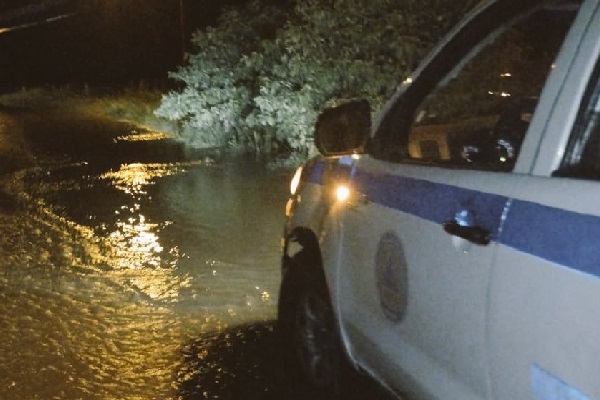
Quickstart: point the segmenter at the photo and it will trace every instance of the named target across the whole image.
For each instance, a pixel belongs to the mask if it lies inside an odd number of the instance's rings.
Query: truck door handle
[[[461,225],[455,220],[443,222],[443,227],[445,231],[451,235],[460,237],[470,242],[480,245],[487,245],[491,242],[490,234],[489,230],[483,228],[479,226],[469,226]]]

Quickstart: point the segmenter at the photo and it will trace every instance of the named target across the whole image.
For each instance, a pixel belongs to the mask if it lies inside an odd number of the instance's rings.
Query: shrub
[[[258,150],[286,149],[296,154],[311,155],[314,151],[312,128],[321,109],[334,103],[356,98],[367,98],[376,111],[415,66],[424,53],[474,1],[470,0],[405,0],[401,1],[383,0],[299,0],[295,7],[286,11],[262,4],[256,0],[242,10],[232,9],[224,13],[217,26],[194,34],[193,41],[195,52],[187,55],[186,63],[169,76],[182,84],[182,89],[165,94],[155,114],[179,123],[181,138],[190,145],[203,147],[220,146],[230,143],[247,145]]]

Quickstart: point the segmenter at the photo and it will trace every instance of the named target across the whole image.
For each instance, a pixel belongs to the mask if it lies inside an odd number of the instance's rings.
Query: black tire
[[[328,398],[336,398],[340,392],[341,376],[343,356],[330,298],[322,271],[316,267],[318,260],[311,258],[306,252],[302,251],[291,260],[282,281],[279,299],[279,311],[277,328],[282,348],[284,367],[288,376],[299,389],[317,393]]]

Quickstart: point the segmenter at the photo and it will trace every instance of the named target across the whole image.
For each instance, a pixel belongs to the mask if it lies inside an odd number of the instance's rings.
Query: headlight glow
[[[350,196],[350,188],[345,185],[341,185],[336,188],[336,197],[338,201],[346,201]]]
[[[291,181],[290,186],[290,194],[295,195],[300,183],[302,173],[303,169],[302,167],[298,167]]]

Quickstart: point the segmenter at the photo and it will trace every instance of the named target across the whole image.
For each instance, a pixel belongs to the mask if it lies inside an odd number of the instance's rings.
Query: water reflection
[[[121,165],[120,169],[116,171],[110,171],[101,175],[101,179],[109,180],[115,188],[135,197],[147,194],[146,186],[153,184],[156,179],[173,175],[186,171],[175,164],[155,164],[133,163],[131,164],[125,164]]]
[[[69,134],[78,136],[76,156],[65,164],[52,164],[11,177],[13,192],[27,204],[0,199],[0,230],[5,240],[0,241],[0,325],[4,336],[0,344],[0,398],[5,399],[148,399],[203,398],[205,392],[218,399],[218,383],[208,387],[212,371],[223,376],[239,376],[245,372],[226,365],[234,357],[224,356],[231,348],[223,335],[247,323],[258,324],[256,341],[270,334],[267,321],[274,319],[279,278],[279,245],[288,174],[270,171],[262,165],[238,159],[181,158],[181,152],[165,152],[161,142],[127,139],[129,133],[117,131],[114,140],[105,141],[101,131],[93,147],[80,138],[89,136],[79,119],[72,130],[62,126],[55,134],[45,119],[42,131],[31,135],[49,144],[43,148],[48,150],[57,138],[70,143]],[[254,333],[244,331],[246,338],[235,351],[251,351]],[[198,364],[188,350],[202,354],[210,366]],[[94,124],[93,129],[105,129],[104,125]],[[57,152],[66,149],[56,143]],[[200,370],[209,375],[199,377]]]
[[[139,130],[135,128],[129,132],[125,135],[119,136],[115,138],[115,142],[131,142],[150,141],[169,140],[171,136],[163,132],[157,132],[145,129]]]
[[[124,204],[119,206],[113,211],[117,218],[113,230],[107,234],[107,239],[114,252],[113,258],[119,261],[118,268],[138,269],[144,267],[151,267],[156,268],[161,267],[161,254],[165,248],[160,244],[158,235],[161,224],[149,222],[141,212],[141,199],[148,194],[146,187],[154,183],[156,179],[178,173],[177,169],[169,165],[136,163],[122,165],[118,171],[110,171],[101,175],[99,179],[108,181],[110,185],[132,197]],[[163,221],[162,226],[168,226],[172,221]]]

